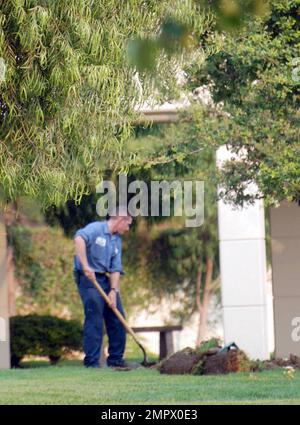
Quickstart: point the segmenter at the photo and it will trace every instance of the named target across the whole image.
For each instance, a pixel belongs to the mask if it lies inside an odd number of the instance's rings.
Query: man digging
[[[122,255],[121,236],[128,231],[133,220],[126,208],[119,207],[114,215],[113,213],[107,221],[97,221],[89,224],[76,232],[74,238],[76,254],[74,258],[74,274],[80,296],[83,304],[85,317],[83,332],[83,346],[85,354],[84,365],[91,368],[100,368],[99,364],[103,335],[103,319],[105,324],[109,342],[107,363],[108,367],[129,368],[123,358],[126,341],[126,333],[123,326],[110,307],[116,307],[125,318],[119,291],[120,287],[120,276],[123,272],[121,259]],[[110,305],[105,302],[91,281],[93,276],[108,296]]]

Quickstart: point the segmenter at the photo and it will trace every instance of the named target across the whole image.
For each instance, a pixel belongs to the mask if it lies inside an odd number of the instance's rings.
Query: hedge
[[[10,318],[11,352],[11,367],[20,367],[20,362],[25,355],[31,355],[48,356],[51,364],[56,364],[62,355],[72,350],[82,350],[82,327],[80,323],[74,320],[67,320],[52,316],[26,315],[28,316],[16,316]]]

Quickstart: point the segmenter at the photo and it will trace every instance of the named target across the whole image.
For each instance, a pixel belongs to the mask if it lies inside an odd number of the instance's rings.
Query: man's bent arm
[[[74,238],[75,244],[75,249],[77,257],[78,257],[83,268],[83,271],[86,277],[91,280],[95,279],[95,274],[94,272],[91,268],[88,263],[86,252],[86,243],[84,239],[80,236],[78,236]]]
[[[74,240],[75,244],[75,250],[77,257],[78,257],[83,268],[83,269],[89,266],[88,265],[88,264],[86,252],[86,245],[85,241],[81,236],[77,236]]]

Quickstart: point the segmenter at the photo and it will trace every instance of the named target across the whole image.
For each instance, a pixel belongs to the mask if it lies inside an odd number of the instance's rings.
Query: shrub
[[[83,312],[82,303],[73,276],[73,266],[74,244],[72,240],[65,237],[61,229],[44,226],[31,227],[18,225],[12,225],[9,230],[9,242],[13,249],[16,276],[17,280],[18,292],[16,298],[16,315],[26,315],[30,314],[47,315],[79,320],[81,322],[83,319]]]
[[[11,367],[19,367],[21,361],[25,354],[48,356],[50,360],[51,364],[56,364],[59,360],[61,356],[71,350],[80,350],[82,347],[82,332],[80,323],[74,320],[66,320],[51,316],[26,315],[28,316],[17,316],[10,318],[11,348]]]
[[[196,347],[196,350],[198,354],[202,354],[211,349],[216,348],[221,348],[222,346],[221,340],[219,338],[213,337],[207,340],[203,341],[202,341],[198,347]]]
[[[22,289],[27,295],[36,296],[40,291],[43,286],[43,282],[45,281],[45,271],[43,266],[41,263],[40,258],[35,258],[34,253],[34,244],[32,238],[32,234],[29,228],[21,225],[7,226],[9,244],[13,247],[16,276],[21,283]]]

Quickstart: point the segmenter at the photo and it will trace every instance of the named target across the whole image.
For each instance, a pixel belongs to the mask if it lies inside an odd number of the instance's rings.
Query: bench
[[[159,360],[166,358],[174,352],[173,335],[173,331],[180,331],[184,328],[180,325],[176,325],[174,326],[158,326],[134,327],[132,328],[135,333],[152,332],[159,332],[160,336],[159,341]]]
[[[173,326],[161,326],[131,327],[135,333],[152,332],[159,332],[160,336],[159,341],[159,360],[166,358],[174,352],[173,337],[173,331],[180,331],[184,328],[180,325]],[[102,348],[100,364],[102,366],[106,365],[106,360],[105,349],[104,344],[102,344]]]

